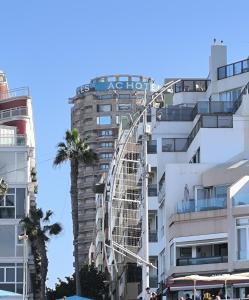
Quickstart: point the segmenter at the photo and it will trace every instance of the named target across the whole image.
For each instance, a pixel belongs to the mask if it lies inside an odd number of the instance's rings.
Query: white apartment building
[[[209,61],[209,78],[184,78],[173,87],[172,104],[152,112],[152,136],[148,148],[148,161],[151,171],[149,175],[149,219],[150,255],[151,261],[158,266],[157,272],[151,270],[150,277],[150,285],[163,295],[178,299],[188,293],[192,296],[193,290],[193,282],[173,282],[173,278],[192,274],[207,275],[244,272],[249,270],[248,226],[249,212],[248,176],[249,101],[248,89],[249,75],[249,59],[229,64],[227,60],[227,47],[222,44],[216,44],[211,46],[211,55]],[[249,282],[229,282],[228,297],[244,298],[249,292]],[[216,294],[223,286],[225,282],[203,283],[196,286],[199,294],[207,290],[212,294]]]
[[[157,266],[157,270],[150,268],[149,280],[151,289],[157,292],[164,298],[178,299],[188,293],[193,296],[193,282],[185,281],[181,282],[173,281],[174,278],[192,274],[207,275],[244,272],[249,271],[249,191],[248,187],[249,169],[249,58],[233,63],[227,63],[227,47],[222,44],[213,44],[211,48],[211,54],[209,60],[209,75],[205,78],[181,78],[165,96],[166,106],[159,109],[151,108],[151,136],[147,144],[148,196],[148,218],[149,258],[151,263]],[[125,215],[116,215],[113,220],[107,217],[106,232],[99,252],[106,268],[111,273],[110,284],[112,299],[132,299],[143,297],[140,263],[136,266],[129,258],[118,260],[118,267],[114,272],[115,258],[110,248],[103,245],[109,241],[109,234]],[[244,298],[249,292],[249,281],[228,282],[228,294],[230,298]],[[111,204],[113,200],[109,198],[113,182],[113,168],[116,158],[115,156],[110,168],[104,193],[99,203],[108,203],[106,213],[113,216]],[[205,291],[215,294],[224,287],[224,282],[197,282],[197,291],[200,295]],[[137,250],[138,255],[142,257],[144,244],[142,239]],[[101,211],[101,221],[105,213]],[[144,159],[138,155],[138,161]],[[135,274],[131,281],[130,274]]]
[[[37,190],[37,182],[35,174],[35,145],[31,99],[28,88],[22,88],[9,91],[5,74],[0,71],[0,181],[4,180],[8,187],[6,193],[1,193],[0,200],[0,290],[12,292],[21,295],[12,298],[15,299],[33,299],[32,288],[32,273],[34,273],[32,258],[28,244],[18,238],[23,232],[19,223],[21,219],[29,213],[30,206],[35,204],[35,194]],[[27,272],[27,280],[24,279],[24,268]]]

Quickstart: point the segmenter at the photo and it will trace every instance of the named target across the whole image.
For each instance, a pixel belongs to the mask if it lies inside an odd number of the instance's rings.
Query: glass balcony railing
[[[190,199],[186,201],[184,200],[182,200],[182,202],[177,204],[177,212],[178,214],[194,212],[207,211],[213,210],[224,209],[227,207],[227,203],[226,198],[209,198],[207,199],[200,199],[195,201],[195,199]]]
[[[197,265],[204,264],[212,264],[223,263],[227,263],[228,261],[228,256],[213,256],[209,257],[205,257],[187,258],[180,258],[176,259],[176,265],[179,266]]]
[[[249,194],[247,193],[239,193],[233,197],[233,206],[249,205]]]
[[[27,107],[16,107],[18,108],[14,108],[6,110],[2,110],[0,113],[0,120],[7,119],[5,118],[10,118],[20,116],[26,116],[28,115],[28,111]]]
[[[157,196],[157,184],[149,184],[148,187],[148,195],[149,197],[153,197]]]
[[[0,146],[4,147],[4,146],[8,147],[9,146],[25,146],[26,144],[26,136],[24,135],[18,134],[16,135],[0,135]]]
[[[218,80],[225,79],[225,78],[237,75],[244,73],[249,72],[249,60],[247,57],[247,59],[237,62],[227,65],[220,67],[217,70],[217,74]]]

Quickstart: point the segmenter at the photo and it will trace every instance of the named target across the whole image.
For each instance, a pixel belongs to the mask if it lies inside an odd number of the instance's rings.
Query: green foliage
[[[98,300],[103,299],[101,295],[107,295],[108,291],[105,285],[105,281],[106,279],[104,273],[100,272],[95,268],[93,264],[89,265],[86,264],[81,268],[80,273],[80,280],[82,295],[83,296]],[[47,289],[47,300],[54,300],[59,298],[63,298],[65,296],[70,296],[75,295],[76,291],[75,280],[75,276],[70,277],[65,277],[66,281],[62,281],[61,279],[58,279],[59,282],[55,285],[55,289]]]
[[[27,234],[30,240],[32,241],[36,239],[41,239],[45,241],[45,242],[49,241],[51,235],[58,235],[62,230],[62,226],[58,223],[50,224],[52,225],[48,225],[46,224],[50,222],[50,219],[53,213],[49,210],[45,213],[45,217],[41,208],[34,208],[30,210],[30,216],[23,218],[20,222]]]

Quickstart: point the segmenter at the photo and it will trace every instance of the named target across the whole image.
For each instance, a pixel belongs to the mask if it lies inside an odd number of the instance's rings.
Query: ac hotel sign
[[[80,94],[91,91],[97,91],[116,90],[146,90],[153,91],[158,89],[158,86],[155,84],[150,82],[132,81],[113,81],[109,82],[97,82],[83,85],[77,88],[77,94]]]

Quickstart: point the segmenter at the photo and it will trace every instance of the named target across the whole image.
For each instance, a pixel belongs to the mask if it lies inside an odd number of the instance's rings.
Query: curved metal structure
[[[109,267],[111,263],[118,272],[118,266],[122,261],[124,255],[130,258],[147,266],[151,265],[148,261],[148,257],[140,257],[136,255],[141,246],[142,234],[146,235],[142,242],[148,245],[148,231],[145,230],[144,224],[148,223],[148,217],[142,213],[147,210],[144,188],[146,191],[147,164],[146,160],[147,142],[147,123],[146,125],[147,110],[155,103],[159,102],[160,99],[163,99],[163,94],[170,88],[180,80],[176,80],[168,83],[151,95],[151,99],[147,102],[146,91],[145,92],[144,102],[140,106],[140,110],[131,125],[129,129],[124,129],[121,134],[117,143],[116,149],[110,171],[109,171],[111,182],[110,182],[109,205],[109,231],[110,245],[105,244],[105,250],[109,255]]]

